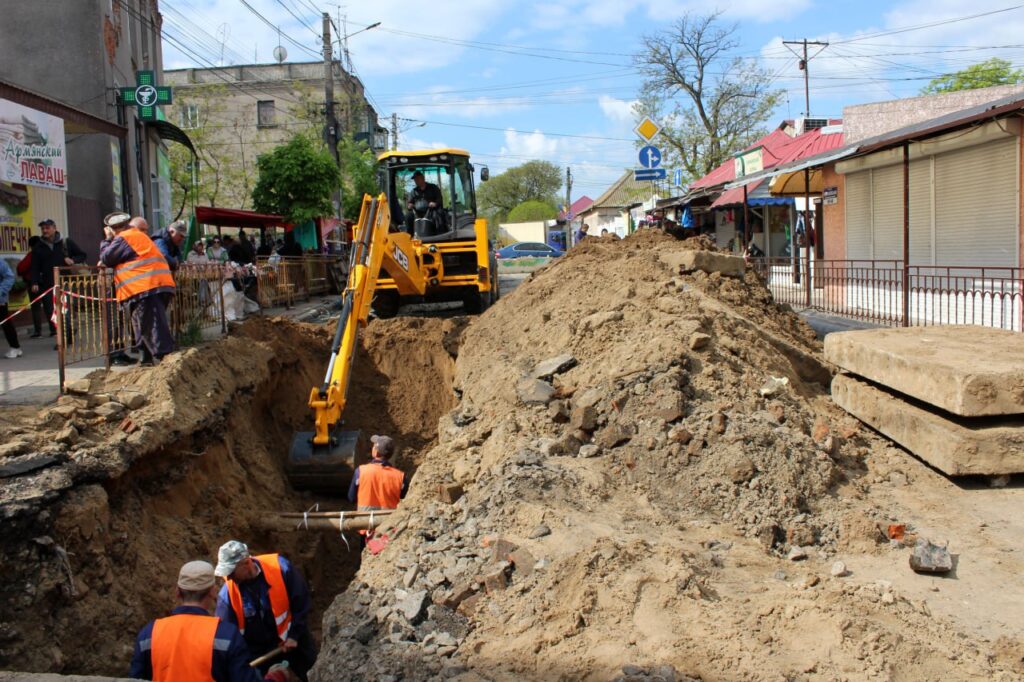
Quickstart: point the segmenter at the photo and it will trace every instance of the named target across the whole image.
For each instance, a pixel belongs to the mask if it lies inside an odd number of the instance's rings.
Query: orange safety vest
[[[272,612],[274,616],[278,635],[282,642],[286,640],[292,620],[290,609],[290,602],[283,576],[278,554],[265,554],[253,557],[259,563],[263,574],[269,586],[269,597]],[[235,580],[228,579],[227,583],[229,599],[237,619],[239,631],[244,635],[245,631],[245,617],[241,592]]]
[[[357,503],[359,511],[384,510],[396,509],[399,505],[404,477],[404,473],[395,468],[373,462],[359,466],[359,478],[357,488]]]
[[[212,673],[214,643],[219,620],[216,616],[208,616],[188,614],[180,614],[155,620],[152,632],[151,657],[153,680],[159,682],[215,682]]]
[[[135,228],[131,228],[122,232],[118,236],[126,241],[137,254],[137,259],[120,264],[115,267],[114,281],[117,301],[122,302],[141,293],[160,287],[175,287],[174,280],[166,260],[150,237]]]

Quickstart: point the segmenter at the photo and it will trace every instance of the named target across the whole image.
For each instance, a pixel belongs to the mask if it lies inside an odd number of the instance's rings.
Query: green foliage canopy
[[[921,94],[937,94],[965,90],[983,88],[992,86],[1018,84],[1024,82],[1024,70],[1013,69],[1010,62],[997,57],[993,57],[977,64],[972,65],[962,70],[932,80],[921,90]]]
[[[377,168],[376,157],[365,143],[355,141],[347,136],[339,142],[338,148],[342,177],[342,208],[344,217],[355,220],[358,216],[364,194],[377,195],[380,191],[377,180]]]
[[[477,200],[479,213],[486,216],[494,223],[502,221],[519,205],[529,201],[539,201],[554,207],[558,202],[556,197],[561,184],[562,171],[558,166],[546,161],[532,160],[496,175],[478,187]]]
[[[510,211],[507,218],[508,222],[526,222],[552,219],[557,218],[558,211],[552,204],[545,201],[537,200],[529,200],[521,203]]]
[[[287,143],[259,156],[257,161],[258,179],[252,192],[255,211],[286,216],[290,222],[299,223],[321,216],[333,215],[334,211],[331,202],[331,194],[341,183],[340,171],[328,151],[314,148],[307,136],[297,134]]]

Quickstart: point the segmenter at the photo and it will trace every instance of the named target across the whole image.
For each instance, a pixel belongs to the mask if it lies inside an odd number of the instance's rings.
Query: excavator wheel
[[[378,291],[373,297],[372,308],[377,317],[384,319],[391,318],[397,315],[401,302],[400,297],[396,291],[392,290]]]
[[[466,293],[463,298],[463,307],[466,314],[475,315],[482,313],[489,305],[491,292],[481,292],[475,288]]]

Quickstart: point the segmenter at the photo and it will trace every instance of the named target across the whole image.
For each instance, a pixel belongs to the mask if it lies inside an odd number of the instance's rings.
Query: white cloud
[[[635,120],[634,111],[637,100],[633,100],[629,101],[615,98],[607,95],[601,95],[597,101],[604,115],[613,121],[620,123],[628,123],[633,124]]]
[[[536,130],[530,133],[524,133],[509,129],[504,133],[505,143],[502,149],[502,154],[532,158],[542,158],[554,156],[559,146],[557,140],[550,138],[540,131]]]

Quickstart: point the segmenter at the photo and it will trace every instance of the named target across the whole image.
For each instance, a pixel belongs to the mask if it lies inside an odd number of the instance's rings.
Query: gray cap
[[[241,562],[250,555],[247,545],[237,540],[232,540],[223,544],[220,548],[218,554],[218,563],[215,570],[216,577],[227,577],[231,575],[237,566]]]
[[[208,589],[214,586],[215,582],[214,568],[208,561],[189,561],[181,567],[179,574],[177,585],[180,589],[192,592],[197,592]]]
[[[393,439],[391,437],[384,435],[374,435],[370,438],[372,444],[376,446],[379,456],[384,457],[393,456],[395,447]]]

